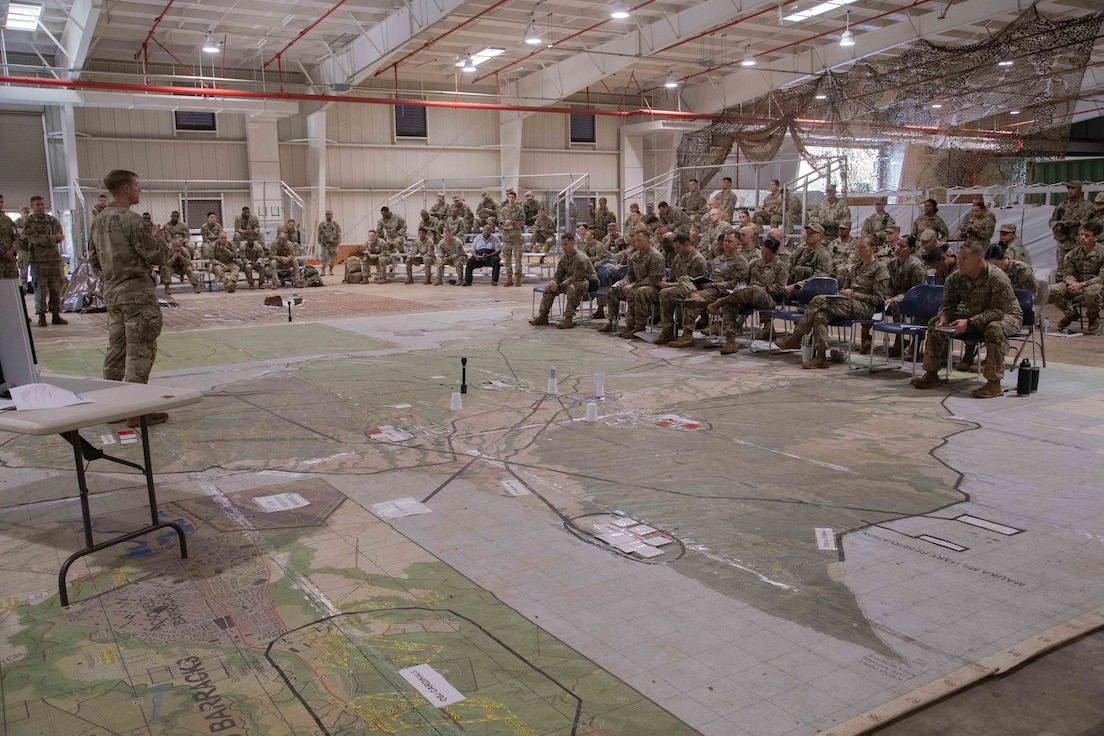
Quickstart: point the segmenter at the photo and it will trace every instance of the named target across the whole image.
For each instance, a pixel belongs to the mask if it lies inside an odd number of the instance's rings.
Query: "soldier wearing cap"
[[[1016,224],[1005,224],[1000,226],[998,236],[999,244],[1003,247],[1005,255],[1008,259],[1022,263],[1029,264],[1029,260],[1026,251],[1021,245],[1016,242],[1017,228]]]
[[[921,232],[917,244],[917,257],[923,262],[926,255],[930,252],[937,249],[942,249],[943,245],[940,240],[936,231],[931,229],[926,229]]]
[[[1104,191],[1097,193],[1097,194],[1094,200],[1095,205],[1095,209],[1092,220],[1093,221],[1104,225]]]
[[[852,261],[857,240],[851,233],[852,222],[848,219],[837,222],[837,236],[829,242],[827,247],[832,260],[832,269],[834,273],[838,273],[838,269]]]
[[[532,191],[525,192],[525,198],[522,204],[525,218],[525,226],[529,227],[533,227],[536,218],[541,205],[539,201],[534,196]]]
[[[933,199],[926,199],[923,204],[924,213],[915,219],[910,233],[919,241],[923,241],[922,234],[926,231],[932,231],[940,242],[946,242],[949,238],[949,229],[946,223],[938,214],[938,203]]]
[[[825,198],[811,209],[808,220],[821,224],[825,229],[825,238],[831,242],[838,236],[839,223],[843,221],[850,221],[850,211],[846,199],[837,199],[837,189],[835,184],[828,184],[825,193]]]
[[[1055,208],[1049,221],[1056,243],[1056,264],[1060,270],[1063,266],[1066,254],[1078,246],[1079,231],[1081,226],[1093,220],[1095,212],[1095,207],[1083,197],[1081,180],[1067,182],[1067,199]]]
[[[876,250],[882,247],[885,241],[886,232],[889,227],[896,225],[894,218],[884,211],[887,201],[883,196],[874,200],[875,212],[866,219],[861,226],[860,235],[871,237]]]
[[[831,269],[831,256],[823,245],[824,228],[818,223],[811,223],[805,226],[805,244],[795,252],[790,262],[789,283],[785,290],[787,295],[792,295],[804,285],[811,278],[823,276],[832,276]]]
[[[493,228],[497,226],[500,221],[498,214],[498,206],[494,201],[489,192],[486,191],[482,193],[482,198],[476,210],[476,216],[477,224],[481,227],[489,223]]]
[[[436,198],[436,203],[432,205],[428,213],[439,220],[443,220],[448,215],[448,206],[446,203],[446,198],[444,194],[438,194]]]

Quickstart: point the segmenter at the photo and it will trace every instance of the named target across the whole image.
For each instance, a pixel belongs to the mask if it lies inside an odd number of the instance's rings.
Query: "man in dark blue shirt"
[[[492,233],[491,225],[484,225],[481,231],[475,238],[467,261],[463,286],[471,286],[474,269],[490,265],[492,269],[492,285],[497,286],[499,281],[501,242],[499,237]]]

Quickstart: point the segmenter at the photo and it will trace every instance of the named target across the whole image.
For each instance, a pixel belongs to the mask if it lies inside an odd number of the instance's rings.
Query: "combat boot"
[[[770,325],[764,325],[754,336],[756,340],[765,341],[769,340],[771,335],[771,329]]]
[[[556,325],[558,329],[570,329],[575,327],[572,316],[567,316],[562,319]]]
[[[605,305],[600,305],[594,313],[593,316],[593,320],[600,320],[606,318],[605,309]]]
[[[229,281],[226,286],[227,293],[233,293],[236,291],[237,285],[236,281]]]
[[[993,398],[1003,396],[1003,389],[999,380],[988,380],[985,385],[972,391],[971,395],[976,398]]]
[[[1088,334],[1094,334],[1099,332],[1101,324],[1099,313],[1095,314],[1091,314],[1087,315],[1088,324],[1086,330]]]
[[[167,422],[168,414],[162,412],[160,413],[153,413],[146,415],[147,426],[150,426]],[[134,428],[140,427],[141,423],[141,417],[131,417],[126,420],[127,427]]]
[[[739,348],[735,340],[733,339],[728,339],[725,344],[721,347],[720,352],[723,355],[734,354],[738,352]]]
[[[864,330],[861,337],[861,343],[859,353],[862,355],[867,355],[871,353],[872,347],[872,338],[868,331]]]
[[[433,283],[432,280],[431,275],[427,272],[424,283],[424,285],[430,285]]]
[[[64,325],[68,324],[68,321],[62,318],[59,313],[55,312],[52,315],[52,324],[57,325]]]
[[[170,285],[165,283],[164,288],[164,292],[166,296],[170,296]]]
[[[549,321],[547,313],[543,313],[530,320],[529,323],[534,326],[541,326],[548,325]]]
[[[794,350],[801,347],[801,338],[794,334],[792,334],[774,341],[777,348],[784,350]]]
[[[194,284],[193,287],[193,293],[198,294],[201,292],[201,288],[198,284]]]
[[[935,387],[940,385],[941,382],[937,371],[926,371],[923,376],[914,378],[911,382],[914,387],[920,389],[926,389]]]
[[[1066,314],[1058,323],[1057,328],[1060,331],[1066,330],[1070,326],[1074,320],[1075,316]]]
[[[40,313],[38,316],[37,326],[44,327],[48,324],[44,313]]]
[[[821,349],[815,351],[814,357],[810,360],[802,364],[802,369],[823,369],[828,368],[828,362],[825,350]]]
[[[889,349],[887,353],[888,357],[897,358],[901,357],[904,348],[902,338],[899,334],[895,339],[894,344]]]
[[[413,284],[414,280],[412,275],[408,275],[408,276],[404,282],[404,284]]]
[[[622,329],[618,336],[624,339],[631,339],[635,336],[636,330],[635,326],[627,326],[623,329]]]
[[[506,287],[510,287],[514,285],[513,279],[511,275],[507,274],[507,279],[505,285]]]
[[[516,287],[521,287],[522,285],[522,279],[520,274],[518,274],[513,285]]]
[[[955,370],[963,372],[974,372],[977,368],[975,361],[977,351],[975,346],[971,345],[967,345],[964,351],[962,359],[954,366]]]
[[[679,338],[669,343],[669,347],[676,348],[680,348],[693,347],[695,343],[695,339],[692,330],[686,329]]]
[[[598,328],[598,332],[605,333],[612,333],[614,330],[614,325],[612,321],[611,321]]]
[[[656,345],[665,345],[671,342],[674,336],[673,325],[662,329],[658,337],[654,343]]]

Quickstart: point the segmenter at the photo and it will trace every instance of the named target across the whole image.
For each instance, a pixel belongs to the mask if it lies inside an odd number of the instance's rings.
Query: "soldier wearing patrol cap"
[[[1093,219],[1095,212],[1094,206],[1083,198],[1081,180],[1067,181],[1067,199],[1055,208],[1049,221],[1056,243],[1055,255],[1057,267],[1061,270],[1067,253],[1077,247],[1080,227]]]
[[[1096,194],[1094,201],[1095,205],[1095,209],[1092,220],[1093,221],[1104,225],[1104,191],[1103,191]]]
[[[874,200],[875,212],[866,219],[861,226],[860,235],[871,237],[876,251],[884,244],[886,231],[890,227],[896,225],[894,218],[884,211],[887,201],[883,196]]]
[[[1013,261],[1018,261],[1024,263],[1029,263],[1026,252],[1022,246],[1016,242],[1017,228],[1016,224],[1003,224],[999,229],[998,237],[1000,244],[1004,247],[1004,251],[1007,258]]]

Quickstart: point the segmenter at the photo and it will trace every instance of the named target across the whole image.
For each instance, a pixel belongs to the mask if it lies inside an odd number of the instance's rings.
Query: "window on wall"
[[[394,109],[395,119],[395,137],[400,138],[419,138],[424,139],[428,138],[426,108],[421,106],[396,105]]]
[[[174,111],[175,130],[179,132],[217,132],[216,118],[216,114],[212,112],[192,111]]]
[[[569,115],[569,123],[570,143],[575,144],[596,144],[596,116],[592,114],[573,113]]]

